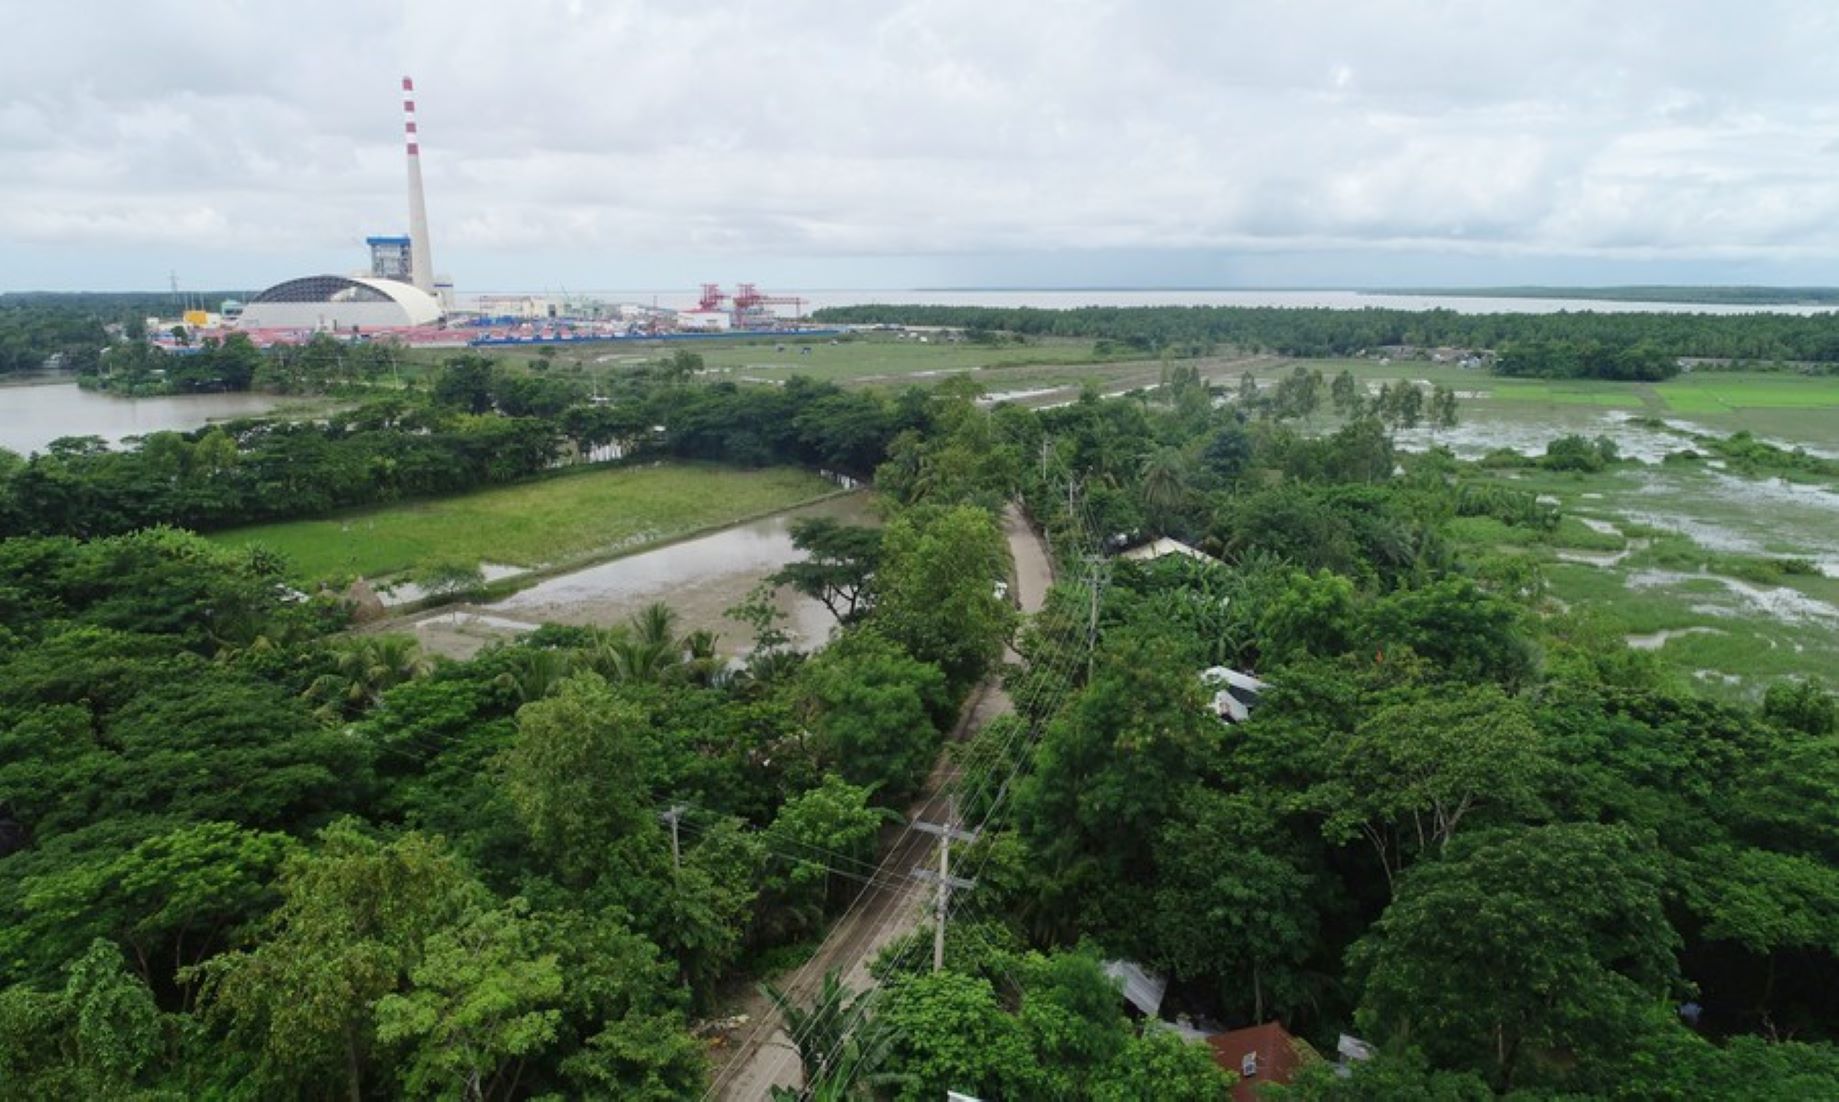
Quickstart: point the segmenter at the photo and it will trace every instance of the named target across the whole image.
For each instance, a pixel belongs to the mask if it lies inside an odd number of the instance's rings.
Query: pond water
[[[726,610],[742,602],[756,585],[802,554],[792,545],[790,528],[794,519],[825,515],[846,523],[877,524],[865,494],[853,494],[805,506],[699,537],[558,575],[498,601],[458,610],[446,610],[413,620],[412,626],[429,651],[456,657],[468,656],[490,642],[520,634],[545,622],[600,627],[622,624],[651,602],[665,602],[678,614],[678,632],[716,631],[720,654],[743,656],[753,646],[749,627],[726,617]],[[822,646],[836,621],[819,602],[789,590],[780,590],[776,604],[787,617],[781,624],[799,650]]]
[[[187,431],[214,421],[263,414],[286,401],[271,395],[248,393],[208,394],[147,397],[123,397],[81,389],[71,381],[0,387],[0,447],[24,455],[41,450],[59,437],[95,435],[115,444],[126,437],[162,431]]]

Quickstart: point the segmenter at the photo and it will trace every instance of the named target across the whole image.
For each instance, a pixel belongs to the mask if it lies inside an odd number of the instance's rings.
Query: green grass
[[[836,382],[922,382],[941,374],[1010,369],[1023,366],[1102,365],[1120,357],[1097,357],[1093,341],[1046,339],[1022,345],[1007,344],[988,346],[969,343],[924,343],[880,334],[831,344],[829,338],[752,343],[713,342],[695,346],[709,368],[735,375],[778,379],[798,374]]]
[[[1783,373],[1697,371],[1662,383],[1502,378],[1449,363],[1337,358],[1298,360],[1258,356],[1253,363],[1229,348],[1197,363],[1212,380],[1231,387],[1248,367],[1266,382],[1302,363],[1331,376],[1345,369],[1370,384],[1406,378],[1444,385],[1463,393],[1463,420],[1472,424],[1494,421],[1533,423],[1548,417],[1569,422],[1613,410],[1686,418],[1723,433],[1742,429],[1810,445],[1839,448],[1839,377],[1809,377]],[[1102,357],[1091,339],[1036,338],[1022,345],[904,340],[891,333],[870,333],[832,343],[832,338],[719,340],[686,344],[598,344],[560,347],[544,370],[565,378],[605,377],[686,346],[699,354],[718,379],[780,381],[798,374],[849,385],[895,388],[934,384],[967,373],[990,392],[1074,386],[1090,380],[1108,392],[1156,382],[1162,365],[1154,358],[1120,348]],[[403,378],[425,377],[454,350],[418,350],[405,354]],[[540,361],[533,348],[521,347],[470,350],[520,368]]]
[[[1274,362],[1255,371],[1264,380],[1286,373],[1297,362],[1304,362],[1331,377],[1344,369],[1365,382],[1376,383],[1408,379],[1444,385],[1475,396],[1464,398],[1464,418],[1469,421],[1518,420],[1570,408],[1621,409],[1690,419],[1725,433],[1746,428],[1760,434],[1818,446],[1839,448],[1839,376],[1811,376],[1766,372],[1693,372],[1661,383],[1503,378],[1449,364],[1410,360],[1382,364],[1370,359],[1328,359]]]
[[[698,463],[585,471],[448,498],[364,510],[323,519],[258,525],[213,534],[213,540],[232,545],[260,544],[285,555],[295,575],[306,582],[355,575],[381,577],[408,571],[430,560],[488,562],[530,568],[582,558],[604,549],[635,547],[797,504],[834,490],[832,484],[809,472],[791,468],[744,471]]]
[[[1829,675],[1839,664],[1839,619],[1789,608],[1778,613],[1734,593],[1721,577],[1769,590],[1782,589],[1839,608],[1839,579],[1820,576],[1803,559],[1833,555],[1835,514],[1822,498],[1765,493],[1765,483],[1725,478],[1694,467],[1660,467],[1619,467],[1591,475],[1527,469],[1484,476],[1516,490],[1556,496],[1566,516],[1554,533],[1518,528],[1485,518],[1460,518],[1451,524],[1451,536],[1476,552],[1529,554],[1540,560],[1549,595],[1571,611],[1592,616],[1616,631],[1634,636],[1693,627],[1716,630],[1669,638],[1657,651],[1658,663],[1706,694],[1723,699],[1754,699],[1773,679]],[[1559,549],[1604,551],[1625,549],[1628,556],[1612,566],[1559,560]],[[1622,535],[1595,532],[1576,519],[1583,515],[1614,522]]]
[[[1839,409],[1839,376],[1803,376],[1768,373],[1727,372],[1697,372],[1655,386],[1672,410],[1681,413],[1721,413],[1755,409]]]
[[[846,339],[792,336],[688,342],[602,343],[558,347],[555,359],[541,368],[564,378],[612,374],[649,360],[660,360],[683,348],[697,353],[718,377],[780,380],[797,374],[842,383],[901,385],[935,383],[954,374],[1032,367],[1072,368],[1102,371],[1108,365],[1144,356],[1122,348],[1099,356],[1091,339],[1034,338],[1025,344],[982,345],[964,341],[948,342],[929,335],[926,343],[888,333],[872,333]],[[542,363],[534,348],[490,348],[464,350],[516,367]],[[410,374],[425,375],[456,352],[452,350],[417,350],[406,354]]]
[[[1557,527],[1550,535],[1550,541],[1557,546],[1580,550],[1614,552],[1622,550],[1627,542],[1624,537],[1613,532],[1600,532],[1585,524],[1575,516],[1566,515],[1561,518]]]

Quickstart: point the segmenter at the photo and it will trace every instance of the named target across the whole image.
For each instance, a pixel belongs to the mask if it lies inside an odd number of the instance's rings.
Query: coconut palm
[[[1170,516],[1188,500],[1190,493],[1187,483],[1188,459],[1178,448],[1162,447],[1147,455],[1141,463],[1140,474],[1141,493],[1146,510],[1160,529],[1166,530]]]
[[[654,682],[662,680],[683,663],[689,641],[676,638],[677,614],[666,604],[654,601],[629,618],[627,636],[610,644],[611,671],[609,677],[615,681]]]
[[[685,673],[690,680],[704,686],[714,685],[723,680],[726,664],[718,652],[719,635],[703,628],[686,634],[682,641],[686,656]]]
[[[677,617],[675,611],[662,602],[653,602],[634,614],[629,621],[633,633],[640,642],[648,644],[673,643]]]
[[[819,991],[808,1009],[794,1002],[790,996],[767,982],[759,988],[780,1012],[786,1033],[795,1038],[801,1061],[804,1087],[797,1090],[777,1087],[771,1096],[778,1102],[842,1102],[847,1099],[873,1097],[871,1086],[889,1084],[889,1077],[875,1074],[892,1038],[866,1010],[872,993],[855,993],[844,987],[836,969],[826,973]]]
[[[514,690],[520,702],[526,703],[544,698],[559,684],[573,674],[577,664],[575,656],[567,651],[552,649],[517,648],[508,655],[509,669],[494,680],[496,685]]]
[[[653,683],[661,681],[682,662],[682,652],[676,642],[647,642],[638,640],[623,640],[613,644],[611,650],[611,674],[609,679],[618,682]]]
[[[303,696],[321,702],[321,712],[329,716],[355,713],[378,702],[389,689],[427,674],[432,669],[432,661],[421,652],[418,641],[407,635],[371,635],[352,638],[334,647],[333,669],[313,681]]]
[[[616,655],[620,647],[630,642],[630,632],[624,625],[593,630],[591,639],[578,653],[580,663],[610,681],[616,679],[618,663]]]

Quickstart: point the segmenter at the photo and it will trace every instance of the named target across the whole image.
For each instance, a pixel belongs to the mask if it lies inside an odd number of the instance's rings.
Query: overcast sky
[[[296,275],[361,267],[364,235],[405,230],[398,78],[416,77],[435,265],[466,290],[674,288],[705,279],[815,288],[950,286],[1285,286],[1657,282],[1839,283],[1839,3],[1531,0],[1516,3],[956,0],[758,3],[318,0],[7,0],[0,42],[0,289],[161,288],[170,270],[193,289],[253,289]]]

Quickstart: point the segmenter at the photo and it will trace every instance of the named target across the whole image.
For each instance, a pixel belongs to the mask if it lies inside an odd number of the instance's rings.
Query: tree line
[[[1111,340],[1149,352],[1167,348],[1210,348],[1218,346],[1303,357],[1349,356],[1388,347],[1494,349],[1521,342],[1549,342],[1554,345],[1619,349],[1648,345],[1660,356],[1839,363],[1839,317],[1831,313],[1800,315],[1764,313],[1737,315],[1613,312],[1466,314],[1448,310],[1409,311],[1373,307],[1356,309],[1200,306],[1188,307],[1090,307],[1063,309],[895,305],[859,305],[818,310],[813,320],[839,324],[895,324],[1011,332],[1036,337],[1065,337]]]
[[[800,379],[778,388],[690,385],[681,365],[634,372],[598,402],[578,382],[507,370],[479,357],[459,356],[442,366],[427,392],[395,392],[311,422],[250,418],[183,433],[154,433],[118,449],[95,437],[62,438],[25,460],[0,451],[0,532],[108,536],[164,522],[202,531],[266,520],[316,516],[342,509],[456,492],[531,478],[618,444],[627,459],[673,457],[758,466],[790,462],[867,477],[893,435],[924,420],[923,398],[887,398]]]

